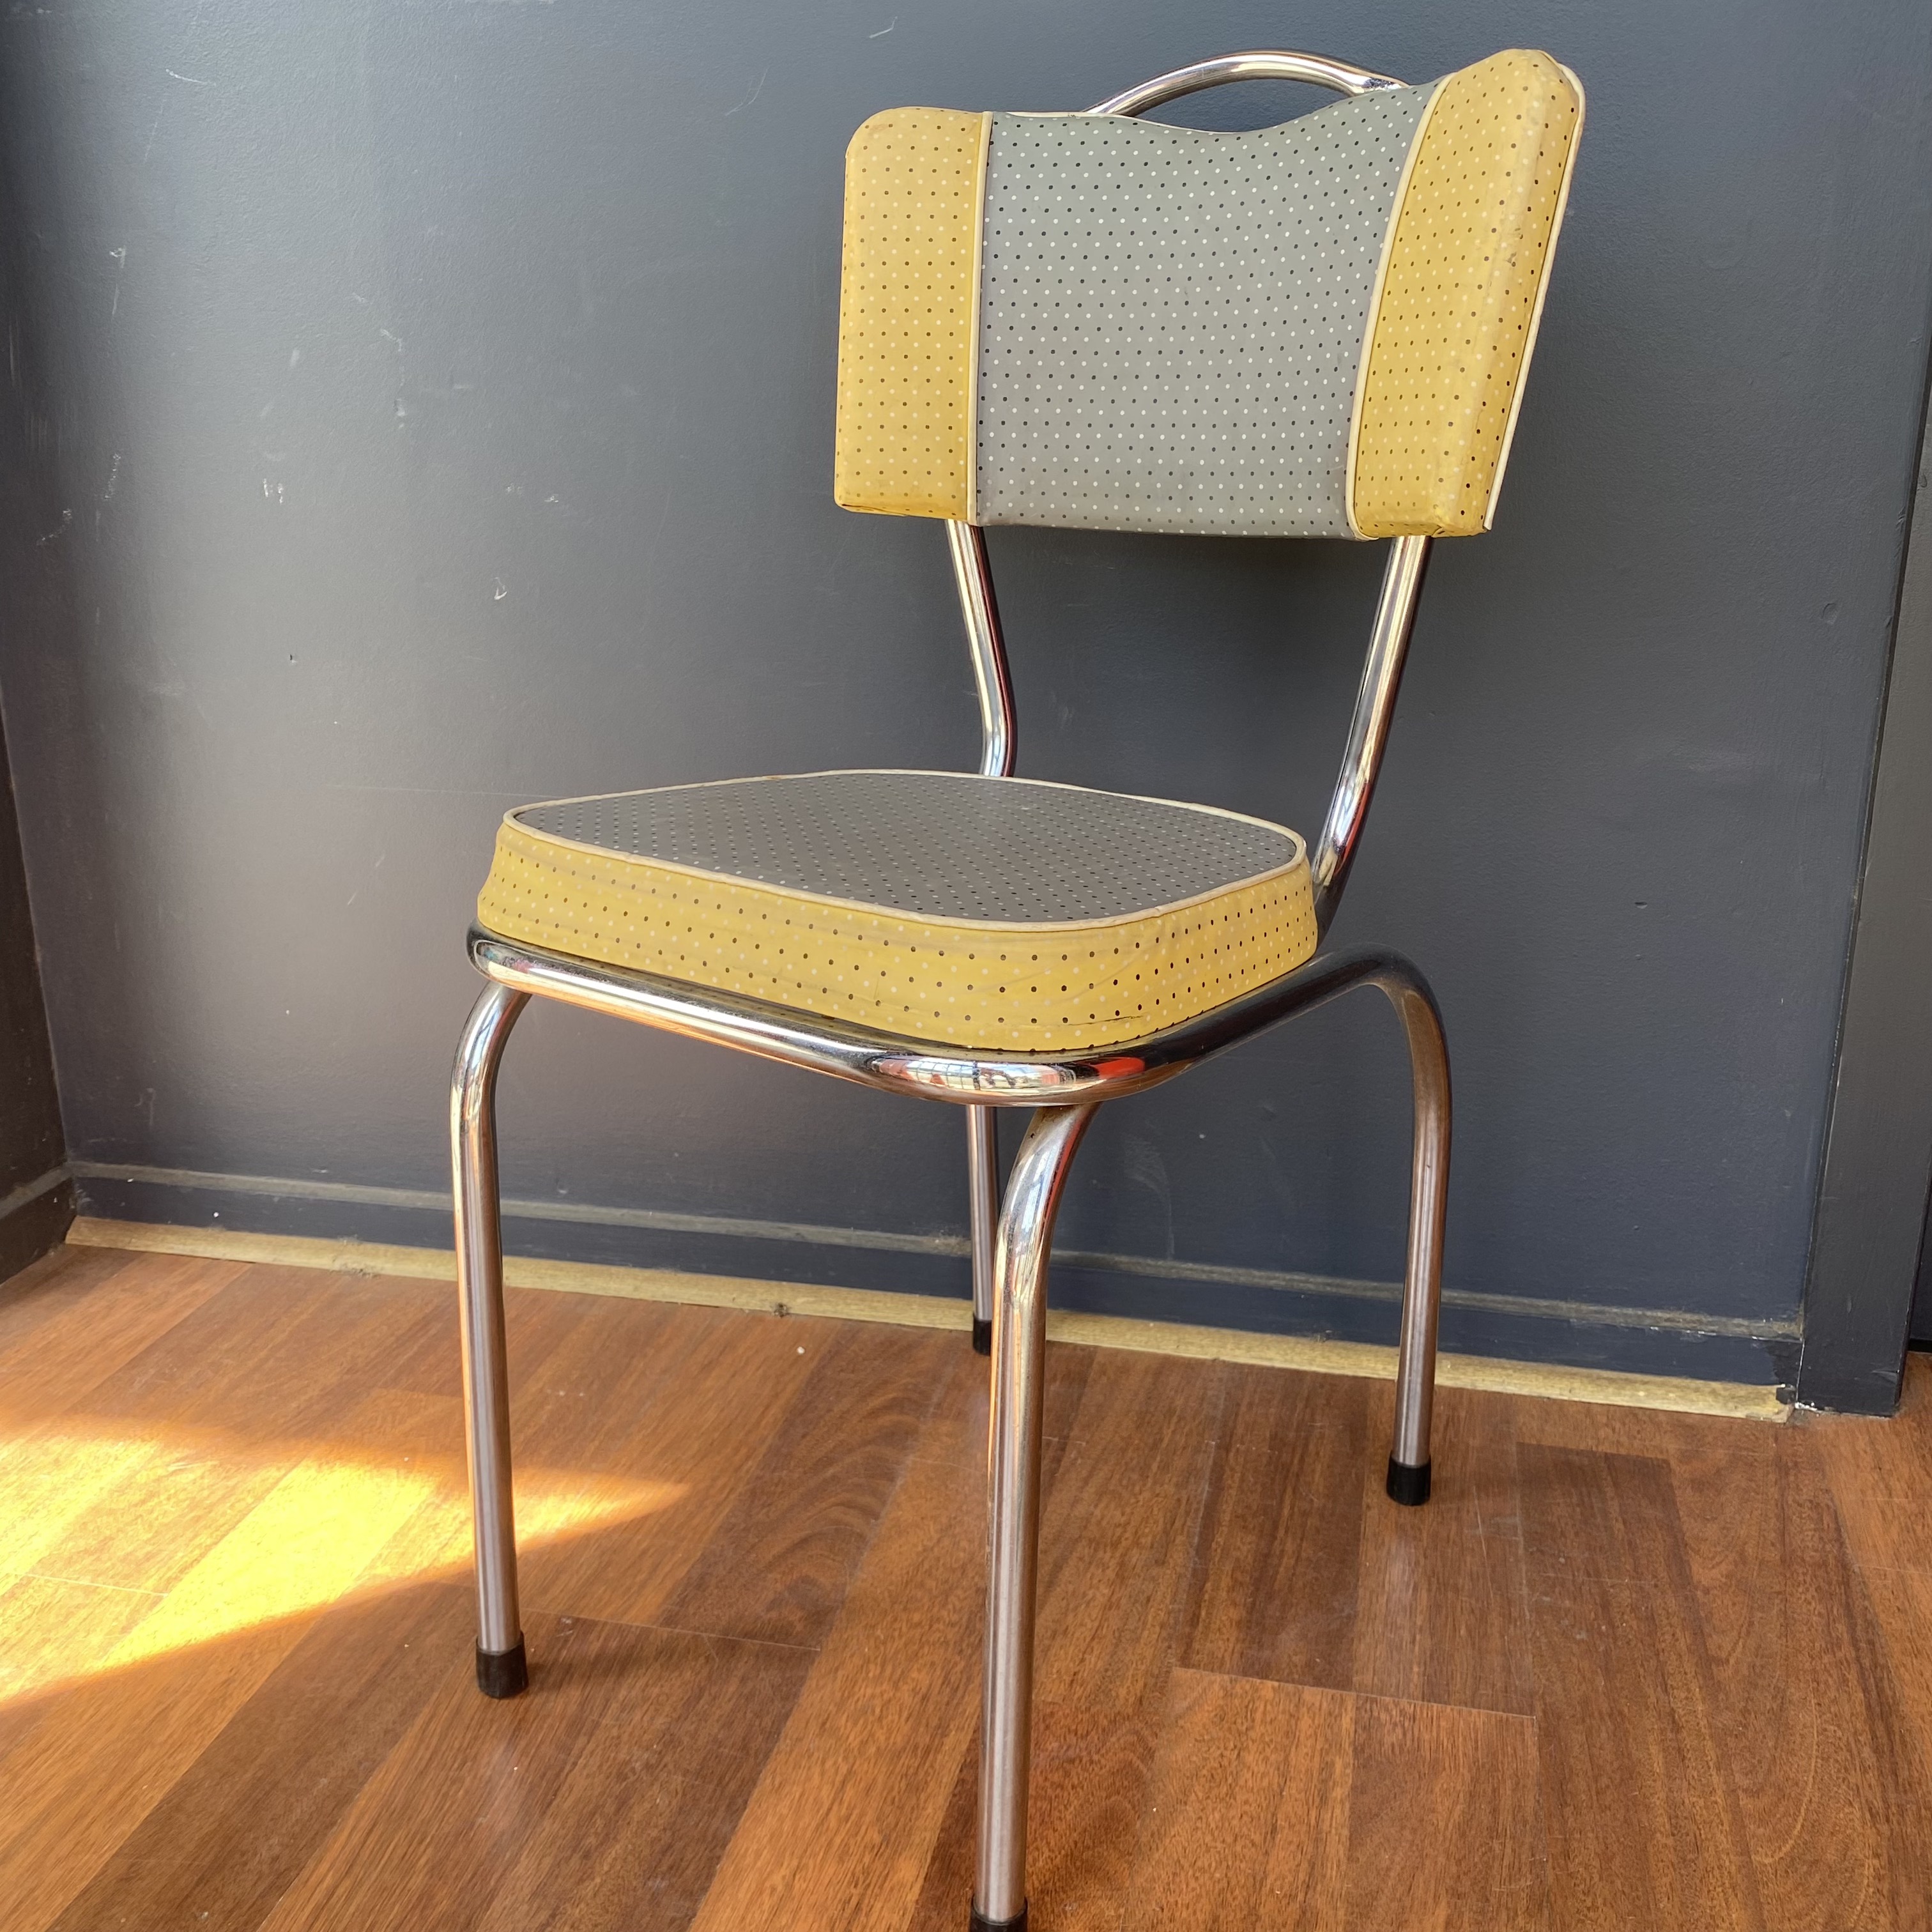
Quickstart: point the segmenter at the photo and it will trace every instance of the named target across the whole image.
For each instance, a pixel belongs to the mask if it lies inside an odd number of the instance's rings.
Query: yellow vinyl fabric
[[[1450,76],[1440,84],[1419,133],[1392,224],[1364,352],[1349,482],[1350,520],[1362,537],[1475,535],[1490,527],[1564,208],[1584,108],[1580,83],[1546,52],[1508,50]]]
[[[1583,116],[1580,83],[1546,52],[1512,49],[1424,86],[1358,96],[1277,128],[1234,135],[1082,117],[895,109],[866,121],[848,149],[834,494],[849,509],[998,523],[1270,535],[1472,536],[1492,520],[1543,301]],[[1325,424],[1334,404],[1346,427],[1329,445],[1300,421],[1310,409]],[[1413,125],[1396,184],[1395,138]]]
[[[494,863],[478,902],[478,922],[490,932],[533,946],[770,1002],[797,1011],[970,1052],[1088,1052],[1129,1042],[1196,1017],[1280,976],[1313,955],[1318,941],[1306,849],[1294,833],[1252,820],[1238,823],[1274,836],[1282,863],[1191,896],[1083,920],[937,917],[643,856],[536,828],[514,812],[500,825]],[[1240,818],[1204,808],[1127,800],[1227,820]],[[1024,782],[928,774],[969,784],[1018,785]],[[622,806],[638,794],[561,804]]]
[[[964,520],[970,514],[980,249],[988,115],[917,107],[888,110],[865,122],[848,146],[842,264],[834,490],[836,501],[848,509]]]

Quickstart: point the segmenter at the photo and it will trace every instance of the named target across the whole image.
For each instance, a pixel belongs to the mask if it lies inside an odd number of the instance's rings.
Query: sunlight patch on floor
[[[370,1454],[346,1443],[244,1442],[213,1431],[104,1424],[34,1424],[0,1439],[0,1703],[318,1610],[347,1597],[466,1570],[471,1558],[466,1474],[457,1456]],[[526,1550],[669,1509],[686,1493],[688,1485],[526,1465],[516,1471],[518,1544]],[[104,1574],[102,1516],[119,1519],[126,1541],[170,1504],[169,1484],[192,1480],[209,1494],[239,1494],[252,1499],[166,1588],[141,1588]]]

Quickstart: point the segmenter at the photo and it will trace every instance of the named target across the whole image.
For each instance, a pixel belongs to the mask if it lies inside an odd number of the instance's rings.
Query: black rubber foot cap
[[[1386,1492],[1396,1504],[1412,1507],[1422,1505],[1429,1500],[1431,1492],[1431,1466],[1428,1462],[1418,1466],[1404,1463],[1391,1456],[1388,1466]]]
[[[478,1646],[476,1652],[476,1673],[478,1688],[484,1694],[495,1699],[508,1699],[518,1695],[527,1688],[529,1678],[526,1647],[520,1636],[514,1649],[503,1652],[488,1652]]]
[[[1026,1932],[1028,1923],[1028,1906],[1023,1906],[1018,1916],[1010,1919],[993,1920],[983,1917],[975,1907],[971,1911],[970,1918],[970,1932]]]
[[[992,1352],[992,1324],[989,1319],[983,1319],[976,1316],[973,1321],[972,1347],[978,1354],[990,1356]],[[1016,1921],[1012,1922],[1017,1925],[1022,1922]],[[989,1925],[992,1922],[980,1922]]]

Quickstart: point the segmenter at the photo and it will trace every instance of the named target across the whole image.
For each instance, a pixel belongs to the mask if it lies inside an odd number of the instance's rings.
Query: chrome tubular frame
[[[1428,984],[1409,962],[1388,949],[1360,948],[1320,956],[1280,979],[1186,1023],[1097,1054],[982,1055],[933,1046],[680,982],[549,952],[472,928],[471,962],[491,984],[476,1004],[457,1058],[452,1102],[458,1253],[484,1628],[490,1637],[515,1640],[514,1554],[508,1543],[508,1450],[501,1334],[502,1288],[493,1094],[496,1070],[510,1028],[528,997],[538,995],[888,1091],[983,1110],[1007,1106],[1072,1108],[1149,1090],[1263,1031],[1366,986],[1382,990],[1402,1019],[1412,1058],[1416,1114],[1411,1225],[1402,1309],[1395,1445],[1414,1502],[1426,1496],[1432,1369],[1450,1147],[1450,1088],[1440,1017]]]
[[[988,1566],[974,1924],[1010,1927],[1024,1916],[1031,1702],[1045,1372],[1046,1265],[1054,1221],[1072,1158],[1096,1108],[1093,1104],[1039,1110],[1018,1155],[999,1228],[988,1472]]]
[[[968,1177],[968,1205],[973,1306],[972,1345],[976,1353],[991,1354],[994,1288],[994,1238],[1000,1202],[996,1115],[990,1107],[976,1105],[969,1108],[966,1115]]]
[[[973,664],[982,724],[982,776],[1011,776],[1017,758],[1016,721],[1010,674],[983,532],[975,526],[954,520],[946,524],[949,546]],[[969,1219],[974,1309],[973,1346],[981,1354],[990,1351],[993,1310],[994,1229],[1000,1202],[995,1117],[986,1108],[975,1107],[967,1115]]]
[[[464,1030],[453,1077],[452,1126],[465,1394],[479,1598],[478,1684],[493,1696],[514,1695],[528,1681],[517,1603],[494,1086],[505,1042],[528,998],[537,994],[895,1093],[963,1105],[969,1122],[976,1319],[990,1322],[993,1370],[990,1434],[988,1593],[974,1928],[1023,1931],[1035,1593],[1040,1516],[1046,1270],[1054,1221],[1075,1152],[1099,1104],[1161,1084],[1262,1031],[1366,985],[1382,990],[1402,1022],[1411,1058],[1415,1118],[1410,1214],[1388,1493],[1400,1503],[1426,1500],[1436,1330],[1450,1140],[1450,1084],[1440,1016],[1426,981],[1399,954],[1367,947],[1316,958],[1281,979],[1181,1025],[1096,1053],[985,1054],[909,1039],[515,942],[478,928],[470,933],[470,958],[488,982]],[[1373,792],[1430,550],[1427,538],[1402,538],[1391,550],[1342,770],[1312,860],[1318,926],[1325,933],[1340,900]],[[1010,776],[1016,740],[1012,692],[982,534],[956,522],[948,532],[985,724],[982,772]],[[1351,94],[1401,84],[1388,76],[1310,55],[1251,52],[1225,56],[1157,77],[1088,111],[1132,115],[1203,87],[1256,77],[1310,81]],[[993,1108],[1034,1107],[1003,1208],[998,1199]]]
[[[480,1688],[493,1696],[514,1696],[524,1688],[527,1678],[518,1595],[494,1099],[496,1079],[504,1046],[530,995],[493,980],[478,998],[462,1036],[454,1070],[451,1106],[455,1233],[465,1420],[478,1601],[478,1678]]]
[[[1392,542],[1345,755],[1330,804],[1310,862],[1317,930],[1325,935],[1337,909],[1367,817],[1397,696],[1432,544],[1427,536],[1404,536]]]
[[[1398,79],[1330,57],[1287,50],[1250,50],[1215,57],[1164,74],[1114,96],[1085,111],[1090,114],[1136,116],[1190,93],[1236,81],[1270,79],[1304,82],[1350,95],[1404,86]]]
[[[1010,776],[1015,770],[1017,749],[1016,720],[1007,659],[983,533],[978,527],[957,520],[946,523],[949,546],[973,664],[982,724],[982,748],[978,771],[982,776]]]
[[[1388,1479],[1388,1493],[1398,1502],[1414,1505],[1426,1501],[1430,1489],[1430,1444],[1442,1264],[1445,1229],[1452,1116],[1450,1068],[1439,1011],[1426,985],[1413,972],[1405,976],[1382,975],[1373,980],[1388,997],[1403,1025],[1411,1060],[1413,1096],[1413,1138],[1410,1210],[1398,1361],[1395,1429]]]
[[[485,977],[508,988],[736,1048],[884,1090],[977,1106],[1064,1106],[1114,1099],[1160,1085],[1260,1032],[1364,985],[1375,984],[1396,1000],[1409,987],[1434,1010],[1427,985],[1410,962],[1388,950],[1364,947],[1318,956],[1291,973],[1190,1022],[1096,1053],[981,1054],[908,1039],[722,992],[553,952],[473,928],[469,938],[471,962]]]

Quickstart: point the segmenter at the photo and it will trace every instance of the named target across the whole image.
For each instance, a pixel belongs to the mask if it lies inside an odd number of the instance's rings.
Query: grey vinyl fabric
[[[882,770],[838,772],[740,780],[562,801],[523,808],[514,817],[532,831],[722,874],[929,917],[1051,922],[1122,916],[1160,908],[1279,870],[1297,860],[1300,844],[1286,830],[1203,808],[1098,790],[968,774]]]
[[[987,169],[977,375],[976,512],[980,522],[1228,535],[1346,538],[1346,472],[1350,421],[1373,286],[1402,170],[1433,84],[1356,96],[1278,127],[1244,133],[1207,132],[1108,116],[994,115]]]

